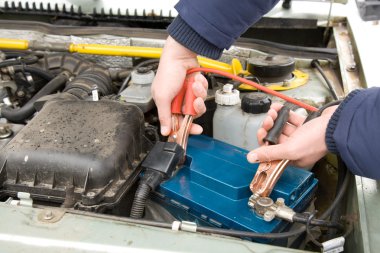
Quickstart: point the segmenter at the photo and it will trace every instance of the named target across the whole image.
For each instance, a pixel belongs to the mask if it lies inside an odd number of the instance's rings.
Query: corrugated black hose
[[[133,201],[130,217],[136,219],[140,219],[144,216],[144,211],[147,200],[151,191],[155,190],[160,183],[165,180],[171,177],[181,159],[182,159],[184,155],[184,151],[181,146],[176,143],[172,142],[156,142],[152,149],[149,153],[144,160],[141,165],[144,170],[143,175],[141,179]]]
[[[136,192],[135,195],[131,211],[130,217],[132,218],[139,219],[143,217],[144,211],[148,197],[149,197],[151,190],[150,186],[144,183],[140,183]]]

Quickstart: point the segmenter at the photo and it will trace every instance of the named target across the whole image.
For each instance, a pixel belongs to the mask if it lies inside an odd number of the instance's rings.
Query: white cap
[[[140,84],[138,85],[151,84],[153,81],[155,76],[154,71],[150,70],[148,72],[144,73],[140,73],[136,70],[133,70],[131,74],[131,80],[133,84]]]
[[[240,103],[240,100],[239,91],[235,89],[233,89],[233,85],[231,84],[225,84],[223,87],[223,89],[217,90],[215,96],[215,102],[220,105],[236,105]]]

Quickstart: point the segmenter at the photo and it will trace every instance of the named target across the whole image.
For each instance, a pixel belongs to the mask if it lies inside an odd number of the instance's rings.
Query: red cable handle
[[[192,85],[194,82],[194,76],[190,76],[185,79],[185,80],[183,85],[180,91],[177,95],[173,100],[171,105],[171,109],[172,113],[177,114],[182,114],[196,116],[196,112],[193,106],[194,101],[196,97],[193,92]],[[182,108],[183,105],[183,110]]]
[[[187,75],[192,74],[190,73],[201,72],[212,73],[227,77],[231,79],[236,80],[242,83],[249,85],[258,89],[271,95],[276,96],[286,101],[301,107],[305,109],[314,112],[319,110],[317,108],[302,102],[276,91],[270,89],[266,87],[254,82],[238,76],[234,75],[230,73],[215,69],[198,67],[199,68],[193,68],[187,71]]]

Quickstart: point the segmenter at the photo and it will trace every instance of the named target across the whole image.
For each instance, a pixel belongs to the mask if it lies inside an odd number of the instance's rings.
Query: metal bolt
[[[351,72],[357,71],[356,70],[356,66],[357,65],[354,64],[346,66],[346,71]]]
[[[9,138],[12,134],[13,132],[9,126],[5,125],[6,126],[0,126],[0,139],[4,139]]]
[[[96,193],[91,191],[86,194],[88,198],[89,197],[95,197]]]
[[[270,198],[266,197],[262,197],[257,200],[257,204],[263,207],[269,207],[273,205],[273,200]]]
[[[47,210],[45,213],[44,218],[43,216],[44,220],[50,220],[54,218],[54,215],[52,211],[51,210]]]
[[[289,87],[290,86],[290,82],[286,80],[284,81],[283,82],[282,86],[285,87]]]
[[[274,212],[268,211],[265,212],[263,217],[266,222],[268,222],[272,221],[275,217],[275,216]]]
[[[22,90],[18,90],[20,91],[17,91],[16,95],[21,98],[22,98],[26,95],[24,91]]]
[[[284,206],[285,205],[285,201],[284,198],[277,198],[276,203],[278,206]]]

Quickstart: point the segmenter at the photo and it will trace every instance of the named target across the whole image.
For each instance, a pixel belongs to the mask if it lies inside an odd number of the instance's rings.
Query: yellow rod
[[[24,50],[28,49],[29,43],[27,40],[14,39],[0,38],[0,49],[11,49],[20,50]]]
[[[102,55],[115,56],[136,57],[149,58],[160,58],[162,52],[162,48],[152,48],[146,47],[126,46],[107,45],[97,44],[70,44],[69,51],[73,53],[90,54]]]
[[[141,47],[133,46],[107,45],[101,44],[69,44],[69,52],[73,53],[88,54],[97,55],[118,56],[131,57],[154,58],[160,58],[162,53],[162,48]],[[211,68],[220,70],[235,74],[238,74],[243,70],[240,63],[231,65],[226,63],[214,60],[200,56],[198,56],[198,61],[201,66],[207,68]],[[26,40],[12,39],[0,38],[0,49],[13,49],[24,50],[29,49],[29,42]],[[33,45],[35,44],[40,46],[43,45],[43,42],[39,43],[37,41],[33,41]],[[67,49],[65,46],[63,50]]]
[[[122,56],[131,57],[154,58],[160,58],[162,53],[162,48],[139,47],[133,46],[117,46],[113,45],[91,44],[70,44],[70,52],[75,53],[88,54],[103,55]],[[233,74],[232,66],[226,63],[210,59],[204,57],[198,56],[198,60],[199,64],[203,67],[216,69],[228,72]]]
[[[226,63],[214,60],[200,56],[198,56],[198,61],[201,66],[206,68],[210,68],[220,70],[231,73],[234,73],[233,69],[231,65]]]

